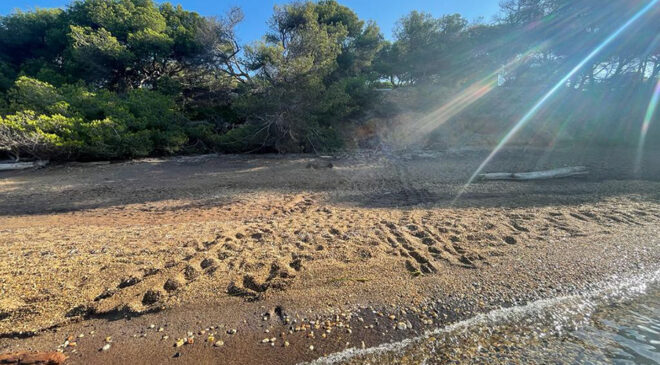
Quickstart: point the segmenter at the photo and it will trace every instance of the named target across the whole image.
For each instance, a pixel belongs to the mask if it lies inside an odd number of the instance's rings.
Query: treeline
[[[638,129],[621,121],[644,113],[660,70],[660,5],[643,11],[649,0],[614,0],[606,3],[594,0],[509,0],[502,2],[502,12],[494,23],[471,23],[458,14],[437,17],[414,11],[399,20],[393,41],[386,41],[377,24],[362,20],[350,9],[333,0],[292,3],[276,7],[269,23],[270,29],[261,40],[242,46],[233,31],[243,16],[237,8],[220,18],[207,18],[168,3],[157,5],[151,0],[77,0],[64,9],[17,12],[0,18],[0,150],[13,158],[88,159],[116,159],[185,153],[222,152],[315,152],[342,148],[385,124],[410,109],[425,113],[442,107],[475,85],[489,84],[488,93],[467,97],[459,111],[448,116],[449,122],[465,124],[464,128],[489,130],[486,123],[510,123],[538,97],[596,48],[600,51],[562,86],[563,95],[541,116],[584,126],[603,116],[625,129]],[[594,110],[616,109],[610,104],[598,108],[597,103],[616,100],[627,107],[625,112],[594,114]],[[604,47],[602,42],[636,14],[641,17]]]

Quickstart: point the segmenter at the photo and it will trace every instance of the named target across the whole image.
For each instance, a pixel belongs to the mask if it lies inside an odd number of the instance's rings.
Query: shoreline
[[[599,170],[589,178],[519,184],[493,183],[475,185],[460,206],[450,207],[445,204],[458,182],[480,158],[471,153],[448,159],[411,158],[400,162],[343,158],[334,162],[334,169],[306,169],[312,157],[255,158],[251,157],[214,158],[191,165],[171,161],[55,169],[0,176],[0,193],[7,198],[0,206],[0,247],[4,248],[0,276],[4,298],[0,304],[7,316],[0,323],[0,353],[24,350],[55,351],[70,335],[77,345],[61,348],[70,358],[67,363],[252,363],[299,363],[350,347],[368,347],[403,339],[496,309],[577,292],[614,274],[632,274],[651,269],[660,261],[658,184],[659,168],[649,169],[647,180],[620,181]],[[9,332],[28,330],[59,326],[23,339],[6,338]],[[503,157],[495,166],[521,170],[526,162]],[[176,340],[187,337],[192,331],[195,344],[174,347]],[[609,172],[627,165],[609,160]],[[111,336],[109,351],[98,351]],[[591,154],[595,162],[585,164],[593,167],[602,156]],[[459,166],[467,170],[456,176]]]
[[[518,315],[527,318],[535,314],[541,316],[547,310],[560,305],[569,305],[567,311],[576,310],[575,306],[596,305],[586,311],[587,315],[599,308],[615,303],[633,301],[650,294],[648,290],[650,286],[657,291],[657,286],[660,281],[660,269],[645,275],[638,275],[623,278],[616,276],[600,282],[595,289],[591,288],[587,292],[562,296],[541,299],[528,303],[511,307],[504,307],[474,316],[451,324],[426,331],[420,335],[397,342],[384,343],[374,347],[364,349],[350,348],[309,362],[313,364],[358,363],[365,360],[376,361],[385,359],[396,360],[404,358],[405,352],[420,353],[413,345],[424,346],[423,341],[431,343],[438,341],[435,336],[449,336],[462,330],[477,330],[477,326],[501,325],[505,322],[516,323]],[[563,330],[562,325],[570,327],[570,323],[563,323],[549,336],[556,336]],[[459,360],[470,361],[463,354],[461,359],[451,359],[455,361]],[[430,345],[435,354],[437,350],[431,345]],[[571,320],[562,318],[563,322]],[[434,361],[439,361],[431,356]],[[446,345],[450,349],[452,345]],[[424,360],[430,359],[426,356]]]
[[[543,285],[526,292],[515,289],[501,294],[519,300],[515,303],[490,302],[493,298],[483,298],[479,290],[455,289],[449,296],[452,300],[421,300],[415,305],[393,304],[387,300],[376,301],[370,298],[348,306],[330,306],[326,304],[297,307],[293,304],[288,308],[282,304],[296,296],[295,293],[265,299],[261,301],[222,306],[218,303],[199,303],[130,318],[108,316],[74,323],[25,339],[2,340],[5,351],[28,350],[52,351],[66,339],[72,336],[77,343],[75,348],[64,348],[64,352],[69,358],[66,364],[107,364],[128,362],[138,364],[190,362],[203,364],[216,362],[261,364],[272,363],[329,363],[318,359],[352,348],[367,349],[422,336],[493,311],[515,308],[539,301],[552,300],[565,296],[579,295],[598,287],[614,277],[622,278],[639,273],[640,267],[647,272],[659,271],[660,253],[642,260],[629,262],[628,267],[615,266],[583,267],[575,275],[585,278],[562,283],[547,277]],[[187,331],[194,332],[195,344],[174,347],[175,338],[187,336]],[[285,324],[277,314],[276,307],[283,308],[284,312],[298,322]],[[211,332],[225,343],[220,348],[206,342],[207,336]],[[641,251],[659,246],[657,239],[639,247]],[[112,337],[110,350],[106,352],[100,350],[108,336]],[[307,330],[287,332],[301,324],[311,325]],[[266,338],[276,337],[275,346],[261,342]],[[399,322],[412,324],[412,328],[396,329]],[[204,334],[198,332],[211,326],[216,328]],[[488,277],[482,285],[489,285],[495,278]],[[426,325],[421,318],[433,319],[433,323]],[[645,238],[654,239],[660,231],[656,231]],[[321,337],[326,328],[331,328],[326,337]],[[236,334],[229,335],[226,330],[236,329]],[[265,313],[271,314],[267,321],[262,318]],[[485,305],[481,307],[479,301],[486,299]],[[313,323],[319,323],[321,328],[315,329]],[[312,339],[308,336],[312,331],[316,334]],[[85,334],[85,338],[76,338],[78,334]],[[157,332],[160,326],[165,328],[163,332]],[[432,313],[440,314],[434,319]],[[285,348],[284,341],[290,342]]]

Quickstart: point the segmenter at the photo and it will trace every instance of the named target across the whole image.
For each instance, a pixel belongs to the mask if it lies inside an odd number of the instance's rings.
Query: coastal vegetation
[[[379,143],[379,131],[408,120],[402,116],[412,111],[415,119],[434,118],[431,128],[420,128],[426,139],[409,141],[419,147],[432,143],[449,131],[471,134],[484,131],[496,140],[546,92],[577,65],[582,65],[534,117],[539,121],[527,134],[526,142],[548,144],[561,132],[568,130],[575,141],[636,145],[643,125],[648,133],[647,145],[659,141],[660,129],[648,114],[650,98],[660,75],[660,24],[657,6],[617,35],[617,30],[645,6],[647,1],[615,0],[606,4],[593,0],[503,0],[499,16],[491,22],[469,21],[457,13],[438,17],[415,11],[401,17],[390,41],[376,23],[359,18],[354,11],[334,0],[295,2],[275,7],[267,33],[258,41],[243,45],[234,32],[244,14],[237,8],[218,18],[207,17],[168,3],[158,4],[151,0],[76,0],[63,9],[39,9],[0,16],[0,154],[16,159],[96,160],[197,153],[318,152],[356,146],[373,147]],[[580,62],[597,50],[587,63]],[[413,122],[408,129],[420,129]]]

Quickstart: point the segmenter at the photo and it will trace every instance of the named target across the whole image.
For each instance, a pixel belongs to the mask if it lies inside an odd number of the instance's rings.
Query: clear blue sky
[[[341,3],[353,9],[364,20],[375,20],[381,28],[386,37],[390,38],[393,27],[397,19],[413,10],[425,11],[437,16],[445,14],[459,13],[471,21],[481,17],[486,21],[491,21],[493,17],[498,11],[498,0],[340,0]],[[234,5],[242,8],[245,14],[245,21],[236,29],[242,42],[248,42],[258,39],[264,34],[267,28],[266,21],[271,16],[274,5],[289,2],[282,0],[170,0],[169,2],[182,5],[185,9],[195,11],[206,16],[221,15]],[[0,0],[0,14],[5,15],[16,9],[29,10],[37,7],[41,8],[60,7],[65,6],[70,0]]]

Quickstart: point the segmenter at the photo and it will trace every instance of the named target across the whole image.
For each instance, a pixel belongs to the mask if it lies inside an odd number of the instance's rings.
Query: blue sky
[[[437,16],[445,14],[460,13],[471,21],[480,17],[489,22],[498,11],[499,0],[359,0],[340,0],[341,3],[353,9],[361,18],[374,20],[378,23],[386,37],[390,38],[393,27],[397,19],[413,10],[425,11]],[[227,11],[231,6],[238,6],[242,8],[245,14],[245,20],[237,29],[238,35],[243,42],[249,42],[260,38],[265,32],[267,28],[266,22],[272,13],[273,5],[288,2],[283,0],[220,0],[169,0],[175,4],[180,4],[187,10],[196,11],[205,16],[220,15]],[[61,7],[67,4],[70,0],[0,0],[0,14],[6,15],[16,9],[28,10],[38,8]]]

